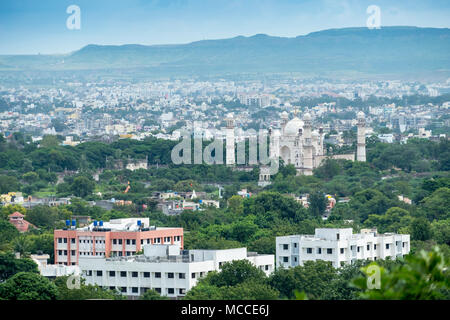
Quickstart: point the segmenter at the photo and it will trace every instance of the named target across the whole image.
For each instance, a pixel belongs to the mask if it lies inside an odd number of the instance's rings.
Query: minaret
[[[225,120],[227,125],[226,132],[226,164],[229,165],[234,165],[235,163],[235,140],[234,125],[234,121],[233,114],[232,113],[228,114],[228,115]]]
[[[365,116],[364,114],[361,110],[357,115],[357,159],[355,160],[365,162],[366,160],[366,153],[365,132]]]
[[[289,114],[285,111],[284,110],[281,114],[281,128],[283,133],[284,133],[284,129],[289,119]]]
[[[304,127],[303,125],[304,141],[303,147],[304,151],[304,156],[303,154],[304,159],[303,164],[304,162],[304,174],[307,175],[312,175],[313,163],[312,147],[311,126],[311,117],[309,113],[305,113],[304,118],[303,116]]]

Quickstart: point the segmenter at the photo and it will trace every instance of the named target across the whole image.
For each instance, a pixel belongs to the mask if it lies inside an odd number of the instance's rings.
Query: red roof
[[[8,216],[9,217],[24,217],[24,215],[19,212],[15,211],[17,212],[15,212]]]
[[[13,214],[9,215],[10,220],[8,221],[12,224],[17,228],[19,232],[26,232],[31,227],[35,228],[35,226],[22,218],[25,216],[19,212],[14,212]],[[20,218],[18,219],[13,219],[15,218]]]

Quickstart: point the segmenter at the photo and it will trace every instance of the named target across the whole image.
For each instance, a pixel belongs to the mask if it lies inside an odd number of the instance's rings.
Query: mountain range
[[[285,37],[277,37],[261,34],[248,37],[240,36],[227,39],[198,41],[186,44],[170,45],[140,45],[136,44],[122,45],[88,45],[75,52],[63,55],[0,55],[0,71],[36,70],[113,70],[140,69],[159,74],[180,74],[184,75],[254,73],[299,73],[325,75],[336,73],[351,73],[364,75],[389,74],[424,74],[431,73],[450,74],[450,28],[383,27],[379,29],[357,28],[331,29],[291,38]]]

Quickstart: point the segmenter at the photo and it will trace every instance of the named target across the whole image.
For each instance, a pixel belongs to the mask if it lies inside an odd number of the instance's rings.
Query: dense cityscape
[[[47,55],[22,56],[0,55],[0,300],[410,300],[449,300],[450,216],[450,81],[445,66],[424,71],[415,65],[409,70],[387,75],[363,73],[339,75],[298,76],[298,72],[227,72],[174,75],[169,62],[157,67],[171,69],[164,77],[149,69],[130,77],[130,71],[114,66],[124,62],[106,49],[103,63],[111,63],[111,70],[85,66],[87,60],[75,60],[86,48],[62,57]],[[46,70],[34,66],[50,59]],[[345,28],[334,31],[347,37]],[[133,55],[134,46],[123,55]]]

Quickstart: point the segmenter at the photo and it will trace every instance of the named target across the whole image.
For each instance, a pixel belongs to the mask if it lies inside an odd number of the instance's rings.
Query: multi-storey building
[[[90,225],[78,229],[74,227],[76,221],[72,221],[72,228],[67,222],[67,228],[54,231],[55,264],[72,265],[77,265],[80,257],[84,257],[95,256],[99,257],[122,256],[130,256],[134,253],[139,252],[144,244],[177,244],[183,247],[183,228],[168,228],[149,226],[149,218],[127,218],[125,219],[113,219],[108,222],[98,221],[93,221]]]
[[[285,268],[303,265],[305,261],[314,261],[319,260],[330,261],[336,268],[353,262],[360,259],[376,260],[390,257],[394,259],[409,253],[410,249],[410,235],[404,234],[396,234],[390,233],[378,234],[376,229],[364,229],[358,234],[352,234],[352,228],[343,228],[339,229],[331,228],[317,228],[314,235],[295,235],[276,237],[276,257],[277,265]]]
[[[86,284],[95,284],[108,289],[116,290],[130,297],[137,297],[151,288],[164,296],[175,298],[184,296],[197,282],[201,278],[211,271],[219,271],[223,263],[235,260],[248,260],[268,275],[274,270],[274,255],[260,255],[256,253],[248,252],[246,248],[241,248],[221,250],[180,250],[179,245],[144,245],[144,254],[127,257],[115,257],[111,258],[91,257],[81,257],[79,266],[82,272],[82,276],[86,279]]]

